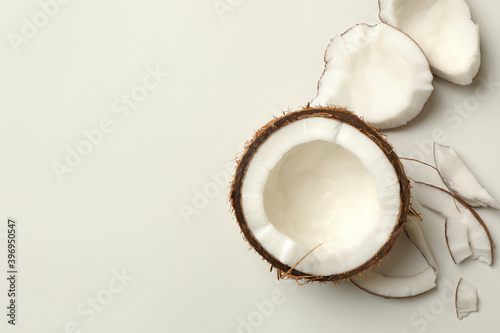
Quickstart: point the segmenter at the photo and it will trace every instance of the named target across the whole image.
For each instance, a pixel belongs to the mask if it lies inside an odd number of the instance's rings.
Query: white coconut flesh
[[[469,244],[468,235],[468,229],[467,225],[458,221],[451,219],[447,219],[445,223],[445,232],[446,242],[451,256],[456,265],[472,255],[472,252]]]
[[[275,258],[285,264],[298,270],[311,275],[326,276],[354,270],[372,258],[387,242],[397,223],[401,204],[399,182],[394,167],[381,149],[371,139],[354,127],[336,120],[322,117],[312,117],[298,120],[285,126],[270,136],[257,151],[248,166],[242,188],[242,206],[248,227],[259,243]],[[309,254],[310,250],[321,245]]]
[[[469,282],[462,278],[457,285],[455,306],[456,304],[456,311],[458,319],[461,319],[467,316],[472,312],[477,312],[478,308],[478,300],[477,289]]]
[[[364,290],[375,295],[390,298],[404,298],[413,297],[428,292],[436,287],[436,271],[430,266],[429,266],[420,273],[410,276],[396,277],[391,277],[372,271],[369,272],[358,277],[354,277],[350,279],[355,285]]]
[[[450,251],[456,263],[460,262],[466,254],[465,247],[469,247],[473,258],[485,263],[491,266],[493,257],[491,240],[485,225],[479,221],[478,217],[472,213],[472,210],[465,206],[450,193],[444,190],[425,184],[416,182],[412,184],[419,201],[422,205],[439,213],[447,220],[447,228],[451,231],[446,233],[447,241]],[[451,226],[457,223],[462,225],[457,226]]]
[[[418,249],[424,257],[429,265],[437,271],[438,267],[435,259],[429,246],[420,225],[422,219],[410,214],[405,225],[405,231],[409,239]],[[413,188],[412,187],[410,201],[413,211],[417,213],[421,213],[424,209],[418,200]]]
[[[405,225],[405,230],[407,235],[409,239],[418,249],[426,260],[429,265],[436,271],[438,270],[438,266],[421,228],[420,229],[419,221],[416,217],[410,216],[407,221]]]
[[[377,129],[385,129],[397,127],[403,125],[414,118],[420,113],[433,91],[433,78],[428,61],[422,51],[416,43],[404,33],[386,24],[381,23],[374,26],[362,24],[355,26],[343,34],[332,39],[325,54],[325,70],[318,84],[318,93],[316,98],[310,102],[312,106],[342,106],[353,111]]]
[[[471,19],[470,10],[465,0],[380,0],[380,19],[406,33],[418,43],[425,53],[435,74],[453,83],[464,85],[470,85],[480,68],[480,47],[479,28]]]
[[[352,277],[350,280],[358,287],[372,294],[383,297],[390,298],[402,298],[413,297],[429,291],[436,287],[436,280],[438,267],[427,241],[420,227],[418,218],[410,216],[405,225],[405,231],[410,241],[416,246],[427,262],[428,266],[418,274],[407,276],[387,276],[381,273],[372,271],[357,277]]]
[[[500,209],[500,205],[487,191],[479,182],[453,148],[435,143],[434,150],[434,155],[436,166],[446,186],[458,197],[473,207],[491,207],[496,209]]]

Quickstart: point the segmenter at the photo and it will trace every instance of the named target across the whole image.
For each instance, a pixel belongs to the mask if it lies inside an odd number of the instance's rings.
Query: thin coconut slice
[[[472,252],[469,244],[468,235],[468,228],[466,224],[451,219],[447,219],[445,223],[445,236],[447,245],[451,256],[456,265],[472,255]]]
[[[417,215],[420,219],[419,213],[421,213],[424,209],[420,202],[419,202],[416,194],[412,186],[411,192],[411,197],[410,202],[412,209]],[[413,182],[410,182],[411,184],[413,187]]]
[[[443,181],[450,190],[458,197],[473,207],[491,207],[496,209],[500,209],[500,203],[493,198],[479,182],[453,148],[435,143],[434,148],[434,155],[436,166],[440,174]]]
[[[311,101],[311,106],[322,106],[333,105],[345,107],[354,111],[366,121],[378,129],[388,129],[403,125],[417,116],[422,110],[432,93],[433,89],[432,83],[433,79],[429,64],[423,52],[415,42],[404,33],[386,24],[381,23],[374,26],[363,24],[358,25],[331,40],[325,55],[325,69],[318,85],[318,93],[316,98]]]
[[[419,214],[424,209],[418,200],[414,190],[412,187],[411,193],[411,197],[410,201],[412,214],[410,214],[408,219],[405,225],[405,232],[409,239],[417,248],[426,260],[428,264],[432,267],[437,271],[438,270],[438,266],[436,261],[429,246],[422,230],[420,226],[422,219]]]
[[[419,220],[414,216],[410,216],[407,221],[405,225],[405,231],[410,241],[416,246],[428,263],[434,270],[438,271],[438,266],[436,261],[429,246],[421,228],[420,229]]]
[[[351,282],[361,289],[374,295],[389,298],[407,298],[417,296],[436,288],[436,272],[432,267],[428,266],[425,270],[415,275],[407,277],[387,277],[382,274],[371,271],[360,276],[350,278]]]
[[[451,253],[452,249],[463,249],[468,241],[473,258],[485,263],[491,266],[493,259],[493,243],[489,232],[486,226],[480,217],[473,209],[460,199],[443,189],[423,183],[415,182],[412,185],[420,203],[424,206],[438,212],[448,220],[448,229],[452,223],[459,223],[464,225],[455,227],[447,235],[447,241]],[[457,256],[453,259],[458,263],[460,258],[457,251]],[[463,235],[466,230],[467,238]],[[455,256],[453,251],[452,256]]]
[[[410,276],[399,276],[393,277],[372,271],[357,277],[353,277],[349,280],[361,289],[377,296],[388,298],[405,298],[417,296],[427,292],[435,288],[438,267],[433,255],[422,231],[419,225],[419,221],[416,216],[410,215],[405,225],[405,231],[409,240],[414,244],[426,260],[429,266],[420,273]],[[412,207],[415,200],[412,194]]]
[[[231,191],[231,200],[238,223],[246,239],[258,253],[278,271],[279,276],[310,281],[340,281],[359,274],[379,263],[389,252],[403,229],[409,210],[409,184],[400,161],[390,145],[373,129],[352,113],[342,109],[311,108],[291,113],[273,120],[261,129],[247,147],[238,165]]]
[[[456,293],[455,303],[457,316],[460,320],[465,317],[469,315],[469,313],[478,311],[478,300],[477,289],[469,282],[462,278],[458,283]]]
[[[470,85],[480,69],[480,47],[479,28],[471,19],[470,10],[465,0],[379,0],[380,14],[380,20],[403,31],[413,38],[421,47],[429,60],[433,73],[453,83],[464,85]]]

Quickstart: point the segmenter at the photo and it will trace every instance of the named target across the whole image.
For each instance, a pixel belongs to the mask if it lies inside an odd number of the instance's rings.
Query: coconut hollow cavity
[[[258,131],[247,147],[239,162],[231,189],[231,201],[237,221],[245,238],[257,252],[277,270],[279,277],[302,279],[309,281],[339,281],[358,275],[379,263],[389,252],[403,229],[409,210],[409,183],[399,159],[390,145],[381,137],[379,133],[352,113],[340,108],[307,108],[300,111],[287,114],[270,122]]]

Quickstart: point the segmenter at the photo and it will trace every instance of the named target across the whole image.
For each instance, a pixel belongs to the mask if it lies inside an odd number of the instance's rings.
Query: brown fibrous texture
[[[312,108],[308,106],[302,110],[284,114],[280,117],[273,119],[255,133],[254,137],[248,142],[243,153],[237,162],[236,172],[231,185],[230,198],[232,209],[244,237],[248,242],[265,260],[271,264],[271,270],[276,268],[278,279],[294,279],[305,284],[312,282],[325,282],[329,281],[339,283],[351,277],[359,275],[377,265],[390,251],[403,230],[407,218],[410,211],[410,185],[401,162],[390,144],[386,141],[380,133],[353,113],[343,108],[332,108],[328,107]],[[384,153],[394,168],[399,180],[401,204],[397,222],[388,240],[376,254],[361,266],[346,272],[325,276],[314,275],[300,271],[295,268],[300,261],[291,267],[283,263],[270,254],[259,242],[248,227],[242,205],[242,187],[247,169],[255,154],[271,135],[282,128],[296,121],[312,117],[319,117],[336,120],[349,125],[357,129],[372,140]]]

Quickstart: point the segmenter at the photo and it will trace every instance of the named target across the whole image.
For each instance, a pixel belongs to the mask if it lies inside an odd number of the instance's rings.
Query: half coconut
[[[358,275],[376,265],[388,254],[403,229],[409,212],[410,186],[399,159],[390,145],[378,132],[352,113],[340,108],[307,108],[300,111],[287,114],[270,122],[257,132],[239,161],[231,190],[231,202],[239,225],[244,236],[254,249],[277,270],[278,276],[309,281],[339,281]]]

